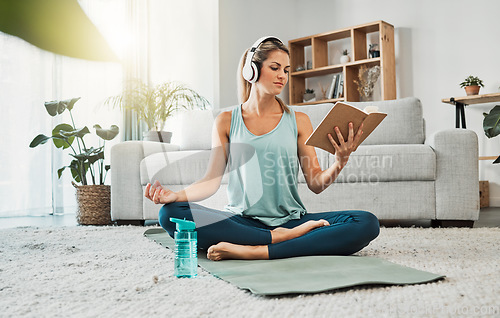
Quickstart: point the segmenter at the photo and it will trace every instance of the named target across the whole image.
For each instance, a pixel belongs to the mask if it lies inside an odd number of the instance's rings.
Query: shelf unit
[[[291,71],[289,79],[289,105],[305,105],[341,101],[360,101],[359,94],[357,90],[357,84],[353,81],[358,78],[358,71],[360,66],[364,65],[369,68],[378,65],[381,69],[379,80],[381,89],[380,95],[383,100],[396,99],[395,61],[394,44],[394,27],[389,23],[382,21],[374,22],[338,30],[295,39],[289,41]],[[306,79],[328,75],[342,72],[344,83],[344,91],[342,97],[334,99],[320,100],[304,103],[303,98],[306,87]],[[329,44],[334,41],[344,40],[350,38],[350,51],[351,63],[329,65]],[[378,44],[381,57],[369,58],[367,35],[372,38],[378,32]],[[312,60],[312,69],[293,71],[301,65],[306,65],[305,52],[309,46],[311,50]],[[317,98],[322,94],[316,94]]]

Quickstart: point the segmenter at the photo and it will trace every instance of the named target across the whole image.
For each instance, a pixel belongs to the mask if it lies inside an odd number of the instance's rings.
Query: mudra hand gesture
[[[336,152],[335,153],[336,160],[343,168],[347,164],[350,154],[356,150],[359,145],[361,136],[363,132],[362,129],[364,124],[361,124],[359,128],[355,134],[354,134],[352,121],[349,124],[349,132],[347,141],[344,141],[344,138],[341,133],[339,128],[335,126],[335,131],[339,140],[339,144],[337,144],[331,134],[328,134],[328,137]]]
[[[145,193],[145,197],[152,201],[156,204],[165,204],[169,203],[174,202],[178,199],[178,195],[174,192],[168,189],[162,187],[159,181],[155,181],[154,184],[148,183],[146,187]]]

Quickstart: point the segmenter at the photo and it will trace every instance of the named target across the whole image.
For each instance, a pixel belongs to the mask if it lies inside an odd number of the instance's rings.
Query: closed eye
[[[275,67],[271,66],[270,68],[274,71],[278,71],[279,69],[279,67]],[[287,74],[289,73],[289,69],[287,68],[283,71]]]

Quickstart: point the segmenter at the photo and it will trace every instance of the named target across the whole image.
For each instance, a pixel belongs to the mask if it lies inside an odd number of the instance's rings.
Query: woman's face
[[[288,79],[288,75],[290,67],[289,62],[289,57],[287,53],[283,51],[279,50],[275,50],[270,53],[268,57],[263,63],[259,80],[255,83],[259,88],[259,90],[263,90],[264,92],[269,94],[276,95],[280,94],[284,87],[287,83]]]

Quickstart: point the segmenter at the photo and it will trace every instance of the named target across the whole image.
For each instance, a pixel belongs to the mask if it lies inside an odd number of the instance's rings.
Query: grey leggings
[[[198,235],[198,247],[206,250],[212,245],[222,242],[226,242],[243,245],[268,245],[269,259],[275,259],[302,256],[319,255],[350,255],[362,249],[379,235],[379,223],[377,218],[370,212],[356,210],[313,213],[309,213],[296,220],[291,220],[279,227],[293,228],[307,221],[324,219],[328,221],[330,225],[315,229],[300,237],[271,245],[271,231],[277,227],[268,226],[257,220],[226,212],[204,207],[195,203],[181,202],[174,202],[163,206],[159,212],[159,222],[172,238],[175,230],[175,224],[170,221],[170,217],[190,220],[195,222]]]

